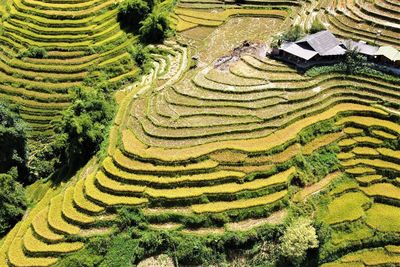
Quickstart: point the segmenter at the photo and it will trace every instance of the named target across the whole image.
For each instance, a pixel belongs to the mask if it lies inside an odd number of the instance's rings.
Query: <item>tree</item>
[[[139,23],[146,18],[151,11],[153,7],[154,3],[152,0],[144,1],[146,0],[127,0],[120,2],[119,7],[118,19],[123,26],[136,31],[139,27]]]
[[[108,126],[113,117],[114,108],[111,99],[107,99],[105,95],[102,91],[92,88],[78,88],[73,103],[63,113],[62,119],[58,123],[56,131],[60,133],[59,137],[60,143],[65,143],[65,153],[66,159],[72,163],[71,160],[79,159],[80,161],[84,161],[97,152],[104,138],[105,133]]]
[[[293,27],[292,27],[286,32],[281,35],[281,40],[288,42],[292,42],[296,41],[302,37],[304,36],[304,32],[301,26],[297,25]]]
[[[318,18],[315,18],[312,24],[310,29],[310,33],[315,33],[321,31],[326,30],[325,26],[320,22]]]
[[[149,43],[155,43],[163,41],[167,34],[170,29],[166,12],[154,10],[145,20],[140,23],[141,25],[139,31],[142,41]]]
[[[5,174],[0,174],[0,236],[4,235],[6,231],[12,227],[15,223],[19,221],[23,214],[26,207],[26,202],[22,185],[15,181],[11,175]]]
[[[28,170],[26,166],[27,162],[27,154],[28,154],[26,133],[27,127],[26,125],[20,116],[18,107],[5,102],[0,102],[0,173],[6,173],[12,171],[13,168],[17,170],[16,177],[17,175],[22,182],[28,177]]]
[[[319,245],[315,228],[311,224],[311,220],[301,217],[296,220],[289,225],[285,231],[281,239],[281,244],[280,246],[282,255],[290,261],[296,266],[298,266],[305,260],[306,254],[308,249],[317,248]]]
[[[344,63],[340,63],[343,65],[344,71],[348,74],[354,74],[358,73],[367,68],[371,68],[371,63],[369,63],[366,57],[359,54],[357,50],[354,49],[347,52],[346,55]]]

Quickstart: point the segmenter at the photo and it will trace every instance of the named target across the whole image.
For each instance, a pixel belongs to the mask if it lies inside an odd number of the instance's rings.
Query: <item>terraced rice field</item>
[[[195,47],[175,41],[168,41],[157,47],[165,53],[155,55],[151,72],[120,92],[119,110],[112,125],[107,156],[99,161],[86,167],[69,182],[48,193],[5,238],[0,248],[0,266],[50,266],[69,253],[77,252],[85,245],[82,237],[114,230],[101,227],[106,219],[112,223],[114,218],[110,208],[127,205],[141,208],[154,229],[174,229],[189,234],[222,234],[226,231],[248,230],[265,223],[283,223],[289,203],[305,201],[321,191],[333,197],[322,214],[323,220],[333,232],[332,243],[333,255],[322,260],[323,266],[372,266],[400,264],[399,240],[400,226],[400,153],[396,145],[400,136],[399,116],[378,105],[384,100],[388,103],[399,103],[399,86],[383,79],[333,74],[308,77],[277,61],[253,54],[244,54],[222,68],[216,68],[212,61],[205,60],[197,68],[189,68],[193,53],[206,54],[210,44]],[[42,124],[33,122],[35,131],[47,130],[45,121],[56,116],[69,103],[67,88],[79,85],[93,64],[117,64],[114,60],[124,60],[129,39],[116,27],[114,1],[15,1],[9,3],[10,17],[3,21],[4,33],[0,38],[0,58],[5,79],[0,81],[1,94],[23,104],[25,115],[45,118]],[[321,16],[338,35],[347,37],[345,29],[335,25],[341,20],[364,21],[353,28],[351,23],[343,22],[355,35],[367,40],[373,35],[369,29],[368,22],[385,29],[377,43],[399,45],[398,22],[386,13],[396,12],[396,1],[383,0],[361,6],[357,0],[309,2],[305,8],[324,8],[330,12]],[[254,8],[262,3],[249,4],[248,9],[227,8],[219,13],[210,10],[220,8],[223,3],[214,0],[197,2],[186,0],[179,3],[174,16],[178,31],[190,31],[203,26],[219,27],[232,15],[262,16],[274,25],[285,25],[287,13],[274,7],[294,6],[293,10],[299,9],[299,1],[274,1],[268,10]],[[292,191],[293,182],[302,170],[294,165],[295,156],[310,156],[331,145],[338,146],[341,169],[296,194]],[[230,218],[225,228],[195,228],[185,225],[185,218],[192,216],[212,216],[217,214]],[[31,45],[43,46],[49,50],[49,58],[17,60],[15,49],[23,49]],[[334,121],[336,127],[303,143],[299,137],[306,130],[327,121]],[[394,243],[362,247],[379,234],[394,235]],[[345,223],[359,226],[351,231],[341,231]],[[350,180],[330,186],[342,174]],[[110,50],[90,53],[105,44],[110,44]],[[232,31],[229,21],[218,29]],[[133,69],[111,78],[116,81]],[[21,100],[14,94],[5,92],[19,92]],[[353,252],[345,255],[346,248]]]
[[[380,45],[390,45],[399,48],[399,40],[400,22],[399,17],[400,11],[396,1],[384,0],[369,1],[351,0],[340,0],[338,1],[326,1],[323,7],[327,12],[326,16],[321,12],[317,15],[321,20],[325,22],[329,29],[336,35],[345,38],[349,38],[362,40]]]
[[[122,30],[116,20],[117,6],[114,0],[84,1],[39,1],[22,0],[9,1],[1,1],[0,15],[5,12],[1,23],[2,31],[0,38],[0,97],[21,105],[23,118],[30,124],[32,138],[46,138],[52,135],[52,127],[50,122],[60,116],[60,112],[67,107],[71,100],[71,90],[82,85],[88,74],[96,70],[107,69],[115,69],[109,78],[117,83],[133,77],[137,71],[128,53],[128,48],[133,42]],[[42,57],[27,53],[36,47],[40,47],[47,51],[47,56]]]

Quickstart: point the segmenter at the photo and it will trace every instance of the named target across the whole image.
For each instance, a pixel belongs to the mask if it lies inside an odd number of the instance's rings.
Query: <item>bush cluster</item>
[[[30,46],[26,49],[21,51],[20,52],[17,56],[19,58],[23,58],[27,57],[32,58],[47,58],[47,51],[45,48],[41,47],[34,46]]]

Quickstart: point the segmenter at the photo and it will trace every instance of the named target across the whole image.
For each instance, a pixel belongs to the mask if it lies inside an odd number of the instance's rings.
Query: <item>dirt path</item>
[[[228,230],[233,231],[247,231],[255,228],[265,224],[281,224],[287,215],[287,210],[281,210],[271,214],[269,217],[257,219],[250,219],[234,223],[229,223],[226,225]]]
[[[298,202],[306,200],[308,197],[312,195],[317,193],[326,187],[329,183],[342,174],[340,171],[336,171],[327,175],[327,176],[318,182],[312,185],[306,187],[300,191],[295,194],[293,198],[293,201]]]

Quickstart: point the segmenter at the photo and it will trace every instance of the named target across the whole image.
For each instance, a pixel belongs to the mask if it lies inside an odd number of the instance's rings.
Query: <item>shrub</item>
[[[300,155],[296,156],[294,164],[297,166],[300,183],[302,185],[308,185],[316,182],[325,177],[327,174],[339,169],[340,165],[339,161],[336,155],[339,151],[339,147],[335,145],[328,145],[330,146],[320,149],[309,156],[304,156]]]
[[[47,51],[45,48],[34,46],[30,46],[25,50],[21,51],[18,55],[18,58],[23,58],[27,57],[32,58],[47,58],[48,54],[47,55]]]
[[[127,229],[128,227],[137,226],[141,225],[145,223],[145,219],[143,215],[139,209],[135,208],[130,208],[124,207],[118,210],[118,218],[117,223],[120,230]]]
[[[130,53],[133,59],[138,66],[142,69],[143,73],[148,73],[148,71],[152,68],[151,59],[150,49],[149,48],[142,45],[143,44],[139,44],[134,46],[133,47],[130,51]]]
[[[317,248],[319,244],[315,228],[311,224],[311,220],[306,218],[299,218],[288,226],[281,238],[281,243],[280,247],[282,255],[286,258],[293,264],[296,266],[300,266],[300,264],[304,261],[306,256],[307,250],[314,248]]]

